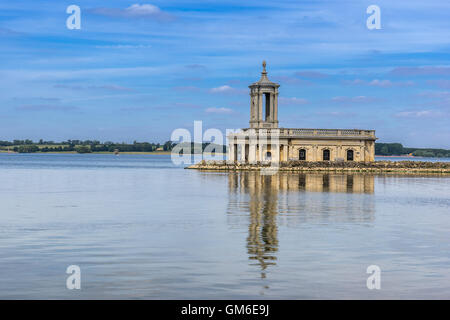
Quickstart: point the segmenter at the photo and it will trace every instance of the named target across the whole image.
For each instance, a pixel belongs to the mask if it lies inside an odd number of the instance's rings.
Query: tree
[[[389,149],[387,145],[385,145],[381,147],[380,154],[383,155],[388,155],[389,153]]]
[[[173,149],[174,145],[175,144],[171,141],[168,141],[164,143],[163,148],[164,151],[171,151]]]
[[[21,145],[17,148],[17,152],[22,153],[34,153],[39,151],[39,147],[38,147],[35,145]]]
[[[82,154],[86,153],[90,153],[92,152],[90,146],[84,145],[78,145],[80,146],[76,146],[75,149],[76,152]]]

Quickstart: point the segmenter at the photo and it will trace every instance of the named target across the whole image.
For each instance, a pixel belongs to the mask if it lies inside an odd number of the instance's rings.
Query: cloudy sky
[[[45,140],[92,139],[120,141],[146,141],[165,142],[175,128],[192,128],[194,120],[202,120],[204,129],[248,127],[249,109],[248,85],[260,78],[262,59],[266,60],[270,80],[280,83],[279,119],[281,127],[318,128],[352,128],[375,129],[380,142],[400,142],[409,147],[450,147],[450,2],[446,0],[296,1],[235,0],[219,1],[179,1],[169,0],[140,3],[122,0],[44,1],[1,1],[0,9],[0,140],[23,139]],[[81,8],[81,30],[68,30],[66,8],[73,3]],[[368,5],[377,4],[381,10],[381,30],[369,30],[366,25]]]

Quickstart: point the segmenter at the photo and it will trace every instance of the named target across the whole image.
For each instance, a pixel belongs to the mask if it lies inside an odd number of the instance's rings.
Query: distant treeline
[[[31,140],[15,140],[11,142],[7,141],[0,141],[0,149],[5,150],[10,150],[16,152],[23,153],[46,152],[76,152],[80,153],[103,152],[152,152],[158,150],[170,151],[175,144],[170,141],[163,143],[165,144],[144,142],[133,142],[132,144],[122,143],[118,143],[107,141],[102,143],[96,140],[71,140],[59,142],[39,140],[39,142],[34,142]]]
[[[168,141],[163,144],[146,142],[138,142],[136,141],[131,144],[123,143],[118,143],[107,141],[102,143],[96,140],[70,140],[59,142],[39,140],[39,142],[35,142],[28,140],[0,141],[0,150],[7,150],[21,153],[52,152],[74,152],[81,153],[104,152],[143,152],[166,151],[171,151],[177,143],[170,141]],[[216,152],[226,152],[225,147],[221,145],[216,145]],[[202,143],[201,150],[203,151],[211,143]],[[194,153],[194,143],[191,143],[190,149],[190,153]],[[184,150],[189,149],[189,145],[184,145]]]
[[[37,143],[27,139],[26,140],[0,141],[0,150],[8,150],[20,153],[51,152],[76,152],[80,153],[103,152],[140,152],[171,151],[177,144],[169,140],[163,144],[146,142],[120,143],[108,141],[102,142],[95,140],[70,140],[59,142],[39,140]],[[430,157],[450,157],[450,150],[443,149],[421,148],[413,148],[405,147],[400,143],[375,143],[375,155],[398,155],[396,156],[412,154],[413,156]],[[202,153],[207,146],[215,147],[216,152],[226,152],[226,147],[221,145],[212,145],[209,143],[203,143],[201,147]],[[190,149],[190,153],[194,153],[194,143],[189,144],[183,143],[183,150]]]
[[[400,143],[375,143],[375,155],[405,155],[412,154],[413,156],[428,157],[450,157],[450,150],[443,149],[421,148],[413,148],[405,147]]]

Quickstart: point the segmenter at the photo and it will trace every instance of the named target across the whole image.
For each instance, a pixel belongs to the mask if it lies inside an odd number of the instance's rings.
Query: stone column
[[[240,144],[241,151],[240,160],[240,161],[245,162],[245,143],[246,142]]]
[[[258,146],[258,159],[259,157],[258,161],[263,161],[263,147],[261,143],[259,143]]]
[[[279,162],[280,160],[280,144],[278,143],[271,145],[271,157],[272,157],[271,161],[274,162]]]
[[[255,119],[255,104],[253,92],[251,93],[250,106],[251,104],[250,113],[250,121],[256,120]]]
[[[258,121],[259,117],[259,107],[258,102],[259,104],[258,96],[255,92],[253,95],[254,111],[253,109],[254,115],[253,121]]]
[[[366,161],[370,161],[369,158],[370,160],[369,153],[369,145],[366,140],[364,150],[364,157],[363,161],[368,162]]]
[[[375,141],[371,141],[370,146],[370,161],[375,161]]]
[[[272,93],[269,94],[270,100],[270,114],[269,121],[273,121],[275,120],[274,111],[274,94]]]
[[[235,148],[234,141],[232,141],[231,143],[230,141],[229,148],[228,152],[229,152],[228,156],[228,160],[230,161],[234,161],[237,159],[234,159],[235,152]]]
[[[278,89],[275,93],[274,100],[274,106],[273,119],[274,121],[278,121]],[[277,124],[276,127],[278,127]]]
[[[253,163],[256,162],[256,144],[252,143],[250,143],[249,148],[249,155],[248,157],[249,163]]]
[[[262,103],[263,101],[262,94],[259,90],[258,92],[258,122],[263,121],[264,121],[263,116],[263,112],[262,107],[263,109]]]

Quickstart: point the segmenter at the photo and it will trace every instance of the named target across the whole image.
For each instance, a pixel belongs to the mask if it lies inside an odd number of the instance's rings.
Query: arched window
[[[299,152],[299,160],[306,160],[306,150],[304,149],[300,149]]]
[[[329,161],[330,159],[330,150],[326,149],[324,149],[323,152],[323,161]]]
[[[266,152],[266,160],[269,160],[270,162],[271,158],[271,152]]]
[[[354,159],[354,151],[350,149],[351,150],[347,150],[347,161],[353,161]]]

